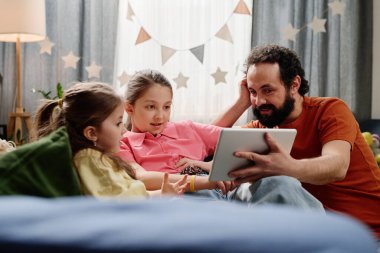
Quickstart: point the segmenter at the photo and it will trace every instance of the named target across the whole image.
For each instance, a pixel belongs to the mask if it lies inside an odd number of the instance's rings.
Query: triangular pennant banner
[[[234,11],[234,13],[240,14],[244,14],[251,15],[251,14],[245,2],[243,1],[245,0],[240,0],[237,6]]]
[[[152,38],[150,36],[143,28],[142,26],[141,28],[137,38],[135,45],[139,44],[148,40]]]
[[[221,39],[231,42],[233,45],[233,40],[231,34],[227,25],[226,23],[217,33],[215,36]]]
[[[129,3],[128,3],[127,18],[126,16],[127,19],[132,21],[132,18],[134,15],[133,9],[131,7]]]
[[[195,47],[191,49],[190,50],[195,57],[203,64],[204,52],[204,44],[200,45],[202,46]]]
[[[162,61],[162,65],[164,65],[176,52],[177,51],[173,49],[168,47],[162,46],[161,47]]]

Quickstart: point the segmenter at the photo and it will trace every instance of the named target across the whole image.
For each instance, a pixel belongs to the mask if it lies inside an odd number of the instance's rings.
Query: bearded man
[[[228,127],[232,126],[245,110],[251,107],[257,119],[242,127],[257,128],[293,128],[297,130],[297,135],[290,154],[286,153],[267,133],[265,137],[270,150],[269,154],[260,154],[252,152],[236,152],[236,156],[255,161],[252,166],[230,172],[231,177],[237,178],[236,183],[253,182],[262,178],[281,175],[288,176],[298,179],[304,188],[320,201],[327,210],[332,210],[348,214],[366,223],[380,241],[380,171],[368,144],[364,140],[357,122],[349,107],[339,98],[317,97],[309,97],[304,95],[309,91],[309,85],[299,59],[295,52],[287,48],[276,45],[266,45],[252,49],[246,61],[246,77],[241,83],[240,87],[241,91],[238,100],[213,123],[219,126]]]

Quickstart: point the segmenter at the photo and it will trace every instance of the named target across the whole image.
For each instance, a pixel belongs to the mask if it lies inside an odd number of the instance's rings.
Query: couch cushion
[[[79,180],[72,163],[72,154],[67,133],[65,128],[61,128],[38,141],[20,146],[16,150],[0,155],[0,195],[30,195],[46,197],[71,196],[76,195],[81,195]]]

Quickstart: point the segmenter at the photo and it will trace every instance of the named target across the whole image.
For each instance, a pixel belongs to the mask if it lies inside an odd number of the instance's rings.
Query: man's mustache
[[[271,105],[265,104],[267,105],[263,105],[256,107],[256,110],[260,111],[261,110],[275,110],[276,108],[272,105]]]

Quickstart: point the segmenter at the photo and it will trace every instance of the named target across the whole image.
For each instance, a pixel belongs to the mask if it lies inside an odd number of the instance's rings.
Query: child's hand
[[[164,173],[161,189],[161,194],[172,195],[180,195],[184,193],[188,187],[187,179],[187,175],[184,175],[181,179],[174,183],[170,183],[169,180],[169,175],[168,173]]]
[[[211,170],[212,162],[206,162],[194,160],[187,158],[183,158],[179,160],[175,166],[178,168],[180,168],[182,170],[187,167],[192,167],[190,168],[198,167],[208,172]]]

